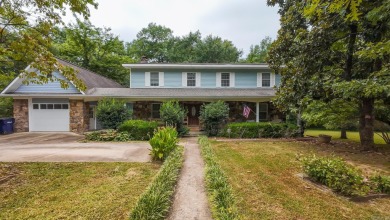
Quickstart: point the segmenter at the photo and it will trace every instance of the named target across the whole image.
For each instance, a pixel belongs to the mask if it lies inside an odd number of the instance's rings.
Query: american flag
[[[252,111],[246,104],[243,109],[243,116],[246,118],[248,118],[251,111]]]

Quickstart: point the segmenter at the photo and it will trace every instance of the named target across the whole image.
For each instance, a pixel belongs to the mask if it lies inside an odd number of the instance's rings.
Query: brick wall
[[[28,110],[29,112],[28,105],[28,100],[26,99],[14,99],[13,104],[13,114],[15,119],[14,130],[16,132],[28,132],[29,130],[29,117]]]

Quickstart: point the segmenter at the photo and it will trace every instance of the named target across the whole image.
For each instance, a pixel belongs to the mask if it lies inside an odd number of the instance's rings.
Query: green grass
[[[0,183],[0,219],[127,219],[131,209],[134,207],[138,198],[158,171],[160,165],[149,163],[35,163],[0,163],[0,179],[7,177],[5,176],[15,175],[7,181]]]
[[[223,172],[220,166],[216,163],[216,159],[212,149],[209,141],[207,137],[199,137],[199,143],[201,147],[201,152],[206,164],[205,169],[206,189],[207,187],[208,197],[212,207],[212,214],[215,219],[239,219],[237,211],[235,198],[233,195],[231,187],[226,176]]]
[[[179,172],[182,166],[184,158],[183,151],[184,153],[184,147],[178,147],[174,149],[166,159],[160,170],[149,186],[147,190],[141,195],[135,207],[132,211],[130,215],[130,219],[137,220],[160,220],[165,219],[169,211],[170,207],[172,203],[172,199],[175,187],[179,176]]]
[[[346,198],[321,189],[297,176],[298,173],[302,173],[301,163],[297,159],[297,155],[308,155],[314,153],[321,155],[329,155],[333,154],[343,157],[355,165],[359,165],[364,168],[364,173],[373,172],[373,170],[379,170],[387,174],[390,172],[389,155],[383,155],[372,152],[363,154],[358,151],[347,153],[348,149],[335,146],[320,146],[313,143],[295,142],[281,142],[277,141],[261,142],[249,141],[241,142],[237,141],[221,142],[213,141],[212,145],[217,161],[227,176],[237,199],[237,205],[239,214],[242,219],[365,219],[385,219],[390,218],[390,198],[377,199],[367,202],[358,203],[350,201]]]
[[[319,134],[324,134],[332,136],[332,139],[340,139],[340,131],[332,130],[324,130],[310,129],[306,129],[304,135],[314,136],[318,137]],[[348,141],[349,140],[356,142],[360,142],[360,136],[358,131],[348,131],[347,134]],[[376,134],[374,134],[374,140],[375,144],[386,144],[382,138]]]

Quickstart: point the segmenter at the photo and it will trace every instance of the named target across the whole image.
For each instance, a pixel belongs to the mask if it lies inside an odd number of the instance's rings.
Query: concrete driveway
[[[84,136],[68,132],[46,132],[44,133],[39,132],[19,133],[5,135],[0,135],[0,162],[147,162],[151,160],[149,154],[150,146],[148,142],[128,142],[124,143],[110,142],[99,143],[95,142],[83,143],[79,142],[84,138]]]

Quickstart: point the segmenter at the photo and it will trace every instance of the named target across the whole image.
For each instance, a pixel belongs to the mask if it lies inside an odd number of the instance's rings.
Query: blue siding
[[[15,93],[59,93],[74,94],[78,94],[80,93],[78,89],[73,85],[69,83],[69,88],[65,89],[61,88],[61,85],[59,81],[52,81],[54,82],[49,82],[46,84],[34,84],[30,83],[29,85],[21,85],[17,90],[16,88]],[[65,79],[64,75],[63,77],[59,72],[53,72],[52,75],[60,79]]]
[[[241,72],[236,71],[235,74],[235,87],[238,88],[253,88],[257,87],[257,72]]]
[[[182,87],[182,72],[164,72],[164,87]]]
[[[281,79],[281,75],[279,74],[275,74],[275,85],[278,87],[280,85]]]
[[[201,72],[201,87],[206,88],[215,88],[216,86],[216,72],[218,71],[213,72],[209,71],[203,71],[205,72]]]
[[[145,72],[137,71],[138,72],[134,71],[134,73],[132,70],[131,77],[131,88],[141,88],[145,87]]]

